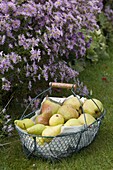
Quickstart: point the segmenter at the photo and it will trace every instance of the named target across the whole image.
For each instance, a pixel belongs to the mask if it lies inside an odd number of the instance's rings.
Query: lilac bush
[[[108,6],[106,6],[105,10],[105,14],[107,17],[107,18],[112,24],[113,26],[113,10],[110,6],[109,4]]]
[[[14,128],[11,117],[11,115],[10,115],[6,113],[7,114],[2,114],[1,120],[2,120],[0,123],[1,123],[1,127],[0,125],[1,128],[0,133],[1,131],[1,135],[12,136],[12,131],[13,133]]]
[[[103,11],[108,20],[113,24],[113,1],[111,0],[103,0]]]
[[[113,1],[111,0],[103,0],[103,8],[101,13],[100,13],[98,18],[99,18],[100,27],[102,31],[104,36],[105,36],[106,42],[107,45],[112,48],[113,40]]]
[[[0,55],[0,70],[2,82],[2,91],[8,91],[13,90],[14,87],[23,87],[29,91],[33,92],[34,90],[37,94],[37,90],[41,83],[51,81],[72,82],[78,77],[79,73],[68,65],[68,60],[71,61],[73,55],[76,60],[85,56],[86,51],[90,46],[91,40],[88,35],[91,31],[98,30],[99,27],[96,21],[96,16],[101,12],[102,6],[102,1],[98,0],[60,0],[2,0],[0,3],[0,46],[1,50]],[[21,91],[21,92],[23,96],[23,91]]]

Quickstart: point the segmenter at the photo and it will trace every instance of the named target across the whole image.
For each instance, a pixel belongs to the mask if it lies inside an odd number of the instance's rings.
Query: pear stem
[[[25,130],[27,130],[25,123],[23,123]]]

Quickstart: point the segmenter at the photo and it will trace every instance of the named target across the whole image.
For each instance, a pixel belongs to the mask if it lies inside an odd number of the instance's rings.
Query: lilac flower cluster
[[[107,18],[112,24],[113,26],[113,9],[109,6],[111,5],[107,5],[105,8],[105,14]]]
[[[96,16],[101,12],[102,6],[102,1],[98,0],[62,0],[28,0],[24,1],[16,0],[2,0],[0,3],[0,45],[4,51],[0,53],[0,71],[3,75],[3,77],[7,76],[9,72],[17,72],[16,77],[20,83],[24,83],[20,75],[23,75],[23,78],[29,78],[28,85],[29,90],[31,90],[33,81],[40,81],[42,77],[46,82],[51,78],[55,81],[68,81],[72,80],[78,76],[77,72],[69,67],[66,60],[71,60],[71,54],[75,55],[75,60],[85,55],[87,47],[89,47],[91,42],[88,36],[89,32],[99,28],[96,20]],[[14,78],[9,78],[3,85],[2,89],[7,90],[11,88],[15,82],[13,82]]]
[[[20,62],[21,60],[21,56],[20,56],[17,54],[13,52],[11,52],[11,53],[6,55],[2,53],[2,57],[0,61],[0,70],[3,75],[6,71],[7,73],[9,69],[13,69],[12,70],[14,69],[14,65]]]
[[[11,84],[6,78],[2,78],[2,89],[8,91],[11,89]]]
[[[51,75],[51,77],[52,77],[54,81],[58,81],[59,79],[63,82],[64,79],[67,83],[68,82],[71,80],[75,81],[73,79],[79,75],[79,73],[68,66],[67,67],[67,63],[65,61],[61,61],[57,63],[54,63],[54,61],[50,60],[49,59],[48,64],[44,65],[43,64],[43,69],[42,73],[43,71],[43,75],[47,81],[48,79],[48,75],[52,74]],[[51,69],[53,70],[51,73]],[[60,69],[60,73],[59,71]]]
[[[2,121],[3,119],[2,124],[2,134],[5,135],[11,136],[12,134],[12,130],[13,132],[14,128],[11,121],[12,121],[11,116],[8,114],[6,114],[4,115]]]

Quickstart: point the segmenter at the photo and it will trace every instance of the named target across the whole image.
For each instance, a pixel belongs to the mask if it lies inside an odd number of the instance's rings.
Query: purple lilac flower
[[[9,126],[8,124],[7,131],[8,133],[13,131],[14,129],[14,128],[11,123]]]
[[[6,36],[5,35],[1,36],[0,34],[0,43],[2,46],[5,42]]]
[[[35,4],[36,3],[32,4],[29,3],[27,4],[28,3],[24,4],[20,7],[16,13],[16,15],[20,15],[32,17],[36,15],[37,11]]]
[[[11,48],[12,50],[13,46],[12,44],[11,44],[9,44],[9,48]]]
[[[6,124],[7,124],[11,121],[11,117],[10,119],[9,117],[5,123]]]
[[[32,82],[30,81],[29,80],[28,89],[31,90],[32,86]]]
[[[48,80],[48,71],[49,67],[45,65],[44,64],[42,72],[43,76],[46,81]]]
[[[30,59],[31,57],[31,61],[36,60],[39,62],[41,58],[40,53],[41,55],[41,53],[40,49],[36,50],[35,50],[32,48],[31,52],[30,50],[31,55]]]
[[[7,80],[6,79],[2,86],[2,89],[8,91],[11,89],[11,83]]]
[[[10,1],[10,2],[7,3],[9,10],[12,10],[12,12],[16,12],[17,8],[16,9],[16,4],[15,3]]]
[[[41,75],[39,73],[38,75],[38,80],[42,79],[41,78]]]
[[[14,66],[12,66],[10,61],[8,57],[8,59],[3,58],[1,62],[0,63],[0,71],[3,75],[6,70],[8,73],[8,70],[11,66],[11,68]]]
[[[34,60],[33,65],[33,69],[32,67],[33,71],[34,76],[37,72],[38,68],[38,66],[35,62]]]
[[[40,100],[38,99],[34,101],[35,108],[37,108],[40,102]]]
[[[28,49],[30,45],[28,44],[24,34],[20,35],[18,37],[18,44],[19,46],[23,46],[25,48],[23,49]]]
[[[16,19],[14,20],[12,20],[12,26],[14,30],[19,28],[20,26],[20,20]]]
[[[10,118],[10,115],[7,114],[3,117],[7,119],[8,118]]]
[[[9,55],[10,60],[15,64],[16,64],[21,61],[21,56],[20,56],[17,54],[13,52]]]
[[[7,125],[4,125],[2,129],[4,132],[7,128]]]
[[[91,37],[87,43],[86,42],[86,47],[89,48],[91,44],[92,40],[92,39]]]
[[[0,11],[5,14],[8,13],[8,6],[7,2],[3,1],[0,3]]]
[[[82,92],[83,90],[82,95],[86,95],[86,97],[89,93],[89,92],[86,86],[84,86],[82,90]]]
[[[57,8],[62,5],[62,1],[58,0],[54,3],[55,8],[56,7]]]

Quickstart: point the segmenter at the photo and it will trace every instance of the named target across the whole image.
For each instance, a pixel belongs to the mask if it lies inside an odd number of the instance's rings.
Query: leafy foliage
[[[107,53],[107,48],[106,39],[102,32],[100,31],[102,30],[97,30],[99,31],[96,31],[92,33],[91,32],[92,42],[89,49],[87,49],[87,51],[86,58],[91,60],[92,62],[96,62],[100,59],[98,58],[107,57],[110,55]]]

